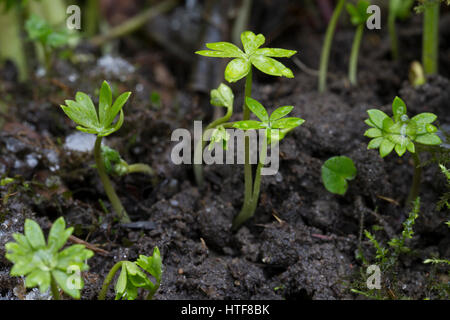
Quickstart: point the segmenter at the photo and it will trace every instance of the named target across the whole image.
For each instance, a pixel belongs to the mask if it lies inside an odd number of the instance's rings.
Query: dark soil
[[[293,114],[306,120],[304,125],[296,129],[281,142],[281,169],[276,175],[263,177],[259,205],[255,216],[236,232],[231,232],[231,222],[239,211],[243,197],[243,166],[217,165],[205,167],[206,188],[199,191],[194,181],[191,166],[171,164],[170,155],[174,143],[169,140],[175,128],[193,128],[193,120],[212,119],[208,96],[191,90],[180,79],[187,78],[188,70],[178,76],[181,66],[173,66],[176,58],[164,56],[162,49],[139,55],[129,55],[130,64],[140,64],[133,70],[126,70],[120,77],[99,67],[96,60],[75,64],[58,59],[51,80],[36,77],[30,85],[21,85],[8,78],[8,69],[3,70],[0,92],[9,108],[0,137],[0,176],[18,177],[15,184],[0,188],[2,199],[0,221],[0,298],[24,298],[23,280],[8,276],[11,265],[4,257],[4,243],[11,241],[12,232],[23,232],[24,218],[34,218],[48,232],[49,223],[63,215],[68,225],[74,226],[76,236],[109,252],[107,256],[97,254],[89,260],[90,270],[86,273],[82,299],[95,299],[106,273],[119,260],[137,258],[139,254],[151,254],[154,246],[158,246],[163,257],[164,269],[162,284],[154,299],[353,299],[361,297],[350,292],[352,281],[357,280],[361,263],[355,256],[359,241],[361,214],[365,213],[364,230],[382,224],[385,229],[374,233],[382,243],[402,231],[402,223],[409,213],[403,207],[412,179],[412,163],[408,154],[400,158],[393,154],[383,160],[375,150],[366,151],[368,139],[363,136],[367,109],[378,108],[389,113],[392,100],[397,94],[405,100],[409,113],[432,112],[437,114],[441,125],[449,124],[450,18],[448,14],[441,18],[441,76],[431,77],[427,84],[417,89],[412,88],[407,81],[409,62],[420,57],[420,17],[400,25],[403,60],[398,64],[390,60],[388,38],[385,32],[367,32],[360,57],[359,85],[352,89],[346,79],[347,61],[353,36],[352,28],[341,28],[336,35],[330,65],[329,93],[321,95],[316,92],[317,78],[301,71],[291,62],[285,62],[294,70],[295,79],[268,78],[256,72],[253,95],[272,111],[276,106],[295,105]],[[118,132],[106,138],[106,144],[118,149],[126,161],[148,163],[158,172],[159,182],[154,188],[146,176],[132,175],[114,179],[117,191],[135,224],[121,225],[102,209],[99,199],[111,210],[89,153],[68,150],[64,146],[67,137],[75,132],[75,126],[57,106],[73,96],[78,89],[97,97],[95,90],[105,78],[116,86],[118,91],[130,90],[134,94],[125,107],[125,124]],[[450,257],[450,233],[443,222],[449,219],[449,210],[436,211],[435,206],[446,185],[435,163],[424,168],[420,216],[415,225],[415,235],[408,244],[415,253],[399,261],[397,295],[418,299],[437,296],[429,284],[448,281],[444,269],[431,274],[431,266],[422,263],[431,256]],[[288,29],[269,46],[299,48],[298,59],[316,69],[323,32],[306,24]],[[354,160],[358,173],[345,196],[331,195],[322,185],[320,173],[322,162],[334,155],[346,155]],[[150,102],[149,94],[156,91],[160,93],[162,102],[160,108]],[[242,101],[242,82],[234,87],[237,107]],[[374,255],[371,246],[364,240],[362,244],[369,257]],[[380,220],[369,213],[377,210]],[[112,288],[108,297],[113,298]]]

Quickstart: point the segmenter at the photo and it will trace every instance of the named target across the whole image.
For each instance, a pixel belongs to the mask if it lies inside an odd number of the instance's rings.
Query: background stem
[[[423,34],[422,61],[424,69],[426,75],[430,75],[437,74],[438,70],[438,60],[439,38],[439,25],[440,5],[440,1],[429,1],[424,4]]]
[[[391,46],[391,53],[393,60],[398,60],[399,56],[399,49],[398,38],[396,28],[396,13],[393,7],[390,4],[388,19],[388,28]]]
[[[361,41],[363,35],[364,29],[364,24],[362,24],[357,27],[354,40],[353,43],[351,52],[349,68],[349,76],[350,82],[353,86],[357,84],[357,73],[358,59]]]
[[[344,6],[347,0],[339,0],[337,5],[330,20],[326,33],[321,55],[320,63],[319,76],[319,92],[322,93],[326,90],[326,85],[328,66],[329,59],[332,41],[333,39],[337,23],[342,12]]]
[[[115,275],[122,266],[123,262],[124,261],[119,261],[113,266],[105,278],[100,292],[98,296],[98,300],[105,300],[108,288]]]
[[[101,153],[101,145],[102,137],[97,136],[94,148],[94,155],[97,169],[105,191],[112,205],[114,210],[119,218],[121,223],[127,223],[131,222],[129,217],[115,191],[112,185],[112,183],[107,174],[104,165],[103,159]]]

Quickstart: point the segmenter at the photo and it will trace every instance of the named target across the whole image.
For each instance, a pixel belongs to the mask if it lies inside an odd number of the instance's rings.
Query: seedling
[[[351,23],[356,27],[356,31],[352,47],[350,59],[349,70],[348,74],[351,85],[356,85],[357,81],[357,72],[358,58],[360,46],[365,26],[367,19],[371,16],[366,12],[371,2],[363,0],[359,0],[356,6],[350,3],[347,4],[347,10],[350,15],[351,19]]]
[[[399,56],[399,49],[398,38],[396,28],[396,19],[406,19],[410,14],[412,5],[413,5],[415,0],[390,0],[389,4],[388,27],[391,44],[391,51],[393,60],[398,60]]]
[[[195,52],[201,55],[210,57],[233,58],[228,64],[225,70],[225,79],[230,82],[235,82],[245,77],[245,97],[243,109],[243,121],[250,120],[250,110],[247,104],[247,98],[251,97],[252,87],[252,66],[267,74],[277,76],[284,76],[290,79],[294,77],[292,71],[274,58],[290,57],[296,53],[296,51],[276,48],[259,48],[265,43],[265,37],[261,34],[256,35],[250,31],[244,31],[241,35],[241,40],[243,45],[244,51],[232,43],[224,42],[209,43],[205,45],[210,49]],[[249,140],[247,136],[245,139],[245,162],[244,166],[245,184],[245,193],[244,204],[240,215],[248,216],[248,212],[252,212],[253,202],[251,196],[254,190],[253,183],[253,176],[252,167],[249,160]],[[217,131],[216,138],[218,133],[224,130]],[[198,180],[202,181],[201,176]]]
[[[10,242],[5,245],[7,259],[15,264],[9,273],[13,276],[26,276],[25,282],[26,288],[38,287],[43,294],[50,288],[54,299],[59,300],[60,298],[59,287],[68,295],[76,299],[80,299],[80,291],[84,285],[82,278],[80,276],[76,284],[72,283],[71,276],[75,271],[87,271],[89,268],[85,261],[95,254],[90,250],[86,249],[84,245],[78,244],[72,245],[61,251],[60,250],[66,243],[73,231],[73,227],[67,228],[63,217],[59,217],[54,223],[50,230],[46,244],[43,232],[39,226],[34,220],[26,219],[25,223],[24,234],[16,233],[12,235],[16,242]]]
[[[398,265],[400,256],[411,252],[411,249],[407,245],[407,241],[413,238],[414,232],[413,227],[419,215],[420,209],[420,198],[416,198],[413,202],[413,206],[408,217],[403,223],[403,229],[401,235],[397,237],[392,237],[388,242],[388,247],[383,246],[376,238],[374,235],[367,230],[363,230],[365,235],[375,250],[375,259],[374,263],[368,262],[359,249],[358,258],[362,259],[364,267],[375,265],[379,267],[382,275],[383,282],[389,285],[382,285],[381,290],[375,289],[368,289],[366,280],[364,278],[362,290],[351,289],[352,292],[360,294],[370,298],[379,299],[386,299],[386,297],[395,298],[397,296],[392,289],[395,289],[395,267]]]
[[[231,89],[226,85],[222,83],[217,89],[213,89],[210,94],[211,98],[211,105],[218,107],[223,107],[227,109],[225,116],[215,120],[207,126],[202,138],[201,141],[198,141],[195,150],[194,156],[197,160],[201,159],[203,150],[206,144],[207,136],[213,128],[215,133],[211,136],[211,140],[218,141],[219,137],[219,133],[223,135],[224,129],[221,125],[227,122],[233,113],[234,95]],[[194,170],[196,181],[199,187],[202,188],[204,183],[202,165],[200,164],[194,164]],[[201,161],[194,161],[195,163],[199,163]],[[226,139],[226,135],[221,137]],[[212,142],[211,147],[214,146]]]
[[[353,180],[356,176],[357,171],[352,159],[348,157],[344,156],[337,156],[329,159],[323,164],[321,170],[322,180],[326,189],[330,192],[335,194],[344,195],[348,188],[348,181]]]
[[[346,3],[346,0],[339,0],[335,8],[332,16],[329,22],[326,33],[322,49],[320,61],[319,76],[319,81],[318,86],[320,94],[321,93],[325,92],[326,88],[327,73],[330,53],[333,39],[337,23],[341,14]]]
[[[51,68],[52,62],[52,53],[54,49],[59,48],[68,44],[70,36],[64,29],[56,30],[49,25],[45,20],[36,15],[32,15],[25,23],[25,28],[27,32],[30,39],[40,44],[42,47],[44,54],[45,64],[45,68],[48,74]]]
[[[407,110],[404,101],[400,98],[396,96],[392,105],[393,117],[391,118],[382,111],[375,109],[368,110],[369,118],[364,122],[371,127],[366,131],[364,135],[372,139],[368,145],[368,149],[379,149],[381,157],[385,157],[394,150],[400,157],[407,151],[411,152],[414,162],[414,174],[412,187],[407,202],[408,206],[419,194],[421,175],[421,170],[420,154],[423,150],[423,146],[436,146],[443,143],[436,133],[438,129],[432,124],[438,117],[431,113],[422,113],[417,115],[410,119],[406,114]]]
[[[126,92],[120,95],[113,104],[111,89],[105,80],[101,87],[99,100],[98,113],[90,97],[86,94],[82,92],[77,92],[76,97],[76,101],[70,100],[65,101],[66,105],[61,105],[62,109],[69,118],[79,125],[75,128],[83,132],[97,135],[93,152],[97,169],[107,195],[118,217],[122,223],[129,223],[130,219],[114,189],[106,171],[104,160],[102,156],[101,147],[102,138],[111,134],[119,130],[122,125],[124,120],[123,107],[132,92]],[[119,119],[114,123],[115,118],[119,113]]]
[[[149,166],[145,164],[141,163],[129,164],[124,160],[121,157],[118,151],[105,145],[101,145],[102,158],[103,158],[105,169],[108,175],[113,175],[122,176],[133,173],[143,173],[149,175],[152,179],[152,184],[155,185],[157,184],[157,178],[153,169]]]
[[[243,208],[237,217],[233,220],[233,228],[236,228],[253,216],[258,202],[260,189],[261,174],[261,170],[264,165],[267,148],[267,143],[272,146],[282,140],[288,132],[304,123],[303,119],[295,117],[285,117],[293,110],[293,106],[284,106],[278,108],[269,116],[265,108],[257,101],[247,96],[246,104],[249,108],[261,121],[251,120],[246,120],[233,123],[232,127],[242,130],[253,130],[264,129],[264,138],[260,152],[259,160],[252,189],[245,189],[246,194],[244,198],[249,201]]]
[[[138,289],[141,288],[149,292],[148,293],[145,300],[151,300],[158,289],[160,285],[162,274],[162,262],[159,249],[155,247],[152,256],[148,257],[143,255],[140,255],[136,262],[124,261],[117,262],[112,268],[105,279],[98,298],[100,300],[105,300],[106,296],[107,290],[117,272],[121,270],[120,274],[115,285],[116,300],[124,299],[129,300],[135,300],[138,295]],[[155,282],[152,282],[148,275],[143,271],[145,271],[155,278]]]

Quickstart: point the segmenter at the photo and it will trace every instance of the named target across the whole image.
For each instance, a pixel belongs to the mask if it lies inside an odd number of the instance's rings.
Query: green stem
[[[113,266],[105,278],[100,292],[98,296],[98,300],[105,300],[108,288],[110,285],[115,275],[119,270],[121,268],[124,261],[119,261]]]
[[[160,285],[160,279],[159,279],[154,286],[152,290],[151,289],[145,299],[148,300],[152,300],[153,297],[157,290],[159,289]]]
[[[9,60],[13,61],[19,72],[19,81],[26,81],[28,78],[28,70],[21,36],[20,35],[20,22],[19,15],[16,9],[13,8],[7,12],[2,12],[4,7],[0,4],[0,64],[5,60]]]
[[[243,215],[248,216],[251,210],[253,187],[253,179],[252,166],[250,162],[250,158],[249,137],[245,135],[245,140],[244,159],[245,157],[244,166],[244,199],[243,206],[240,213],[239,213],[238,217]],[[251,97],[252,87],[252,68],[246,77],[244,102],[243,109],[243,120],[250,120],[250,110],[246,103],[246,98]]]
[[[94,155],[97,169],[105,191],[112,205],[114,210],[119,218],[121,223],[127,223],[131,222],[129,217],[115,191],[112,185],[112,183],[107,174],[104,165],[101,152],[101,145],[102,137],[97,136],[94,148]]]
[[[136,163],[134,164],[128,165],[128,174],[133,173],[142,173],[146,174],[150,176],[152,180],[152,185],[155,186],[156,186],[158,182],[158,178],[154,171],[151,167],[146,164],[140,163]]]
[[[422,170],[420,158],[420,157],[417,150],[415,154],[414,152],[412,155],[414,163],[414,169],[413,180],[409,195],[407,199],[406,204],[407,207],[411,206],[413,201],[419,196],[421,180]]]
[[[235,230],[240,227],[243,223],[252,217],[255,213],[259,198],[260,191],[261,175],[261,171],[264,166],[264,164],[267,154],[267,137],[268,136],[264,135],[262,146],[259,156],[259,160],[257,168],[255,175],[255,180],[253,185],[253,189],[250,201],[248,205],[242,209],[239,215],[234,219],[233,224],[233,229]]]
[[[396,28],[396,13],[394,9],[391,4],[389,11],[388,22],[388,28],[391,45],[391,51],[392,57],[394,60],[398,60],[399,56],[399,49],[398,38]]]
[[[119,38],[131,33],[137,30],[156,17],[162,14],[171,10],[178,4],[179,0],[166,0],[155,5],[145,10],[121,24],[112,28],[105,34],[99,35],[91,39],[91,44],[95,46],[101,46],[107,42],[113,39]]]
[[[98,0],[87,0],[86,7],[85,29],[86,31],[85,32],[88,37],[92,37],[97,33],[99,26],[99,22],[97,22],[101,19],[100,10],[100,1]]]
[[[217,119],[207,126],[205,131],[202,136],[201,140],[196,143],[194,154],[202,154],[206,144],[206,134],[209,129],[213,129],[222,124],[227,122],[230,118],[233,112],[233,105],[227,109],[227,112],[224,117]],[[193,166],[196,182],[199,188],[203,188],[204,182],[203,173],[203,169],[202,164],[194,164]],[[203,159],[203,157],[200,158]]]
[[[53,298],[53,300],[61,300],[61,297],[59,292],[58,287],[55,280],[53,276],[51,276],[51,291]]]
[[[439,38],[439,25],[440,5],[440,1],[431,0],[425,3],[424,4],[423,34],[422,61],[424,69],[426,75],[432,75],[438,73],[438,60]]]
[[[364,30],[364,24],[362,24],[357,27],[352,47],[350,60],[349,71],[349,76],[350,82],[353,86],[357,84],[357,72],[358,60],[360,45]]]
[[[342,12],[344,6],[347,0],[339,0],[337,5],[330,20],[326,33],[321,55],[320,63],[319,76],[319,92],[321,93],[325,92],[326,88],[327,73],[331,46],[335,31],[337,23]]]

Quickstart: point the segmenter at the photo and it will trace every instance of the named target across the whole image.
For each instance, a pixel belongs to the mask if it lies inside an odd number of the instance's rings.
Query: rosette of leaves
[[[394,150],[400,157],[407,151],[415,153],[417,144],[433,146],[443,143],[436,133],[438,129],[432,124],[437,118],[436,114],[429,113],[422,113],[417,115],[410,119],[407,115],[407,110],[404,102],[401,98],[396,97],[393,102],[392,106],[393,116],[392,118],[381,111],[376,109],[371,109],[367,111],[369,118],[365,121],[371,128],[366,131],[364,135],[372,139],[368,145],[368,149],[379,149],[381,157],[385,157]]]
[[[85,271],[89,269],[85,261],[95,254],[90,250],[86,249],[84,245],[78,244],[72,245],[62,250],[60,250],[66,243],[73,231],[73,227],[67,228],[67,230],[63,216],[56,220],[51,228],[46,242],[42,231],[39,225],[33,220],[26,219],[24,227],[24,234],[16,233],[12,235],[16,242],[10,242],[5,245],[7,259],[15,264],[9,273],[13,276],[25,276],[25,284],[27,288],[38,287],[43,294],[51,287],[52,294],[54,299],[60,299],[58,287],[62,289],[68,295],[76,299],[80,299],[80,290],[84,285],[82,278],[80,277],[79,281],[80,286],[70,286],[71,282],[70,277],[74,270]]]
[[[244,31],[241,35],[241,39],[244,51],[230,42],[223,42],[207,43],[206,47],[212,50],[206,50],[196,51],[197,54],[210,57],[233,58],[228,64],[225,70],[225,79],[230,82],[235,82],[245,77],[250,73],[252,65],[264,73],[275,76],[283,76],[289,78],[294,78],[292,71],[281,63],[273,58],[289,58],[298,51],[275,48],[260,48],[265,42],[265,37],[261,34],[256,35],[250,31]]]
[[[77,92],[74,100],[65,100],[66,105],[61,105],[62,109],[69,118],[78,124],[77,129],[85,133],[95,134],[100,137],[108,136],[121,128],[124,120],[123,107],[131,94],[131,92],[122,93],[113,103],[111,89],[108,83],[104,80],[100,92],[98,113],[90,97],[86,94],[82,92]],[[114,123],[115,118],[119,113],[119,119]]]
[[[278,142],[282,140],[288,132],[304,123],[303,119],[295,117],[285,117],[293,110],[294,106],[283,106],[276,109],[270,116],[262,104],[253,98],[247,97],[246,100],[247,105],[252,112],[261,121],[253,120],[238,121],[233,124],[233,127],[242,130],[251,130],[266,129],[266,136],[270,145],[273,142]]]
[[[120,274],[115,285],[115,299],[118,300],[122,299],[127,300],[135,300],[139,294],[138,289],[145,289],[148,293],[145,299],[150,300],[159,287],[160,285],[162,274],[162,261],[159,249],[155,247],[152,256],[140,255],[136,262],[124,261],[118,262],[110,271],[106,278],[99,296],[99,300],[104,300],[106,296],[106,292],[115,274],[120,270]],[[154,283],[147,274],[152,276],[155,280]]]

